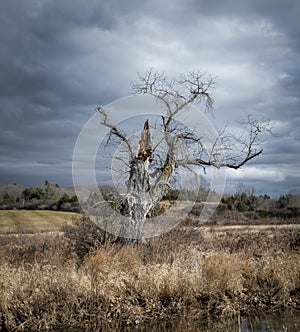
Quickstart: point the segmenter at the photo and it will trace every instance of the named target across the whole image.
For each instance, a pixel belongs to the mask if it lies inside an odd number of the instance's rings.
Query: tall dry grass
[[[74,253],[74,243],[69,241],[64,235],[25,235],[1,237],[0,262],[0,308],[1,326],[3,330],[53,330],[65,327],[92,328],[101,328],[106,331],[124,329],[126,325],[168,318],[183,317],[197,318],[234,317],[255,311],[287,308],[300,309],[300,253],[299,248],[291,245],[296,237],[295,231],[275,230],[268,234],[254,234],[245,232],[227,233],[189,231],[185,228],[179,228],[161,237],[146,241],[139,247],[121,247],[111,241],[91,249],[89,253],[83,257]]]

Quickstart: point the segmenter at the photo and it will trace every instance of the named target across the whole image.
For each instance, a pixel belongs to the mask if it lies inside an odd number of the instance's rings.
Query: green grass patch
[[[72,223],[80,214],[69,212],[64,212],[41,210],[0,210],[0,233],[17,233],[22,232],[29,233],[34,232],[57,231],[61,230],[62,226],[66,223]]]

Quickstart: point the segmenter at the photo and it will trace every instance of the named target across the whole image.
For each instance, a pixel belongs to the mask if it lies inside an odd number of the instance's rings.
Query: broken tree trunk
[[[147,215],[153,206],[154,203],[151,192],[151,187],[148,168],[153,159],[152,140],[148,120],[144,123],[144,128],[141,134],[141,138],[139,142],[139,146],[136,154],[130,163],[130,174],[129,179],[126,184],[127,186],[127,193],[124,202],[124,214],[126,218],[122,226],[120,234],[120,239],[123,244],[130,244],[135,242],[139,243],[141,241],[143,226]]]

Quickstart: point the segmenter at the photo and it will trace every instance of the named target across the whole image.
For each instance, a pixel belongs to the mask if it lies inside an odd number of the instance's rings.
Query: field
[[[96,329],[106,331],[130,331],[133,327],[147,322],[151,324],[160,321],[173,321],[179,319],[186,322],[201,321],[203,331],[240,331],[237,324],[235,328],[219,322],[221,318],[236,321],[253,313],[293,311],[298,316],[300,308],[300,234],[298,225],[254,227],[196,227],[179,226],[161,237],[145,240],[139,247],[133,246],[120,247],[111,237],[105,237],[95,225],[84,218],[66,226],[62,232],[33,234],[8,234],[0,237],[0,328],[17,331],[32,330],[55,330],[72,327],[82,329],[89,327],[91,331]],[[172,328],[172,331],[182,331],[183,325]],[[300,329],[298,324],[293,330]]]
[[[0,210],[0,233],[30,233],[35,232],[56,231],[60,230],[65,223],[70,223],[77,215],[76,213],[62,212],[51,211],[43,210]]]

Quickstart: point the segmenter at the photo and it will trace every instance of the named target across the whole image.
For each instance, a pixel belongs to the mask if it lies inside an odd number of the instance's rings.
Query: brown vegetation
[[[228,233],[184,227],[180,227],[161,237],[145,241],[138,248],[133,246],[121,247],[113,242],[111,238],[104,241],[103,233],[99,232],[100,240],[95,237],[95,230],[86,220],[76,226],[69,226],[65,234],[42,234],[1,236],[0,241],[0,307],[1,325],[3,329],[16,330],[55,329],[66,327],[91,328],[101,327],[105,330],[119,330],[130,324],[138,324],[142,322],[168,318],[187,317],[203,320],[208,317],[234,317],[238,315],[247,315],[254,311],[281,310],[285,308],[300,310],[300,265],[299,233],[290,229],[273,229],[259,233],[244,232],[240,230],[232,230]],[[73,234],[70,227],[75,227]],[[79,235],[72,238],[72,234]]]

